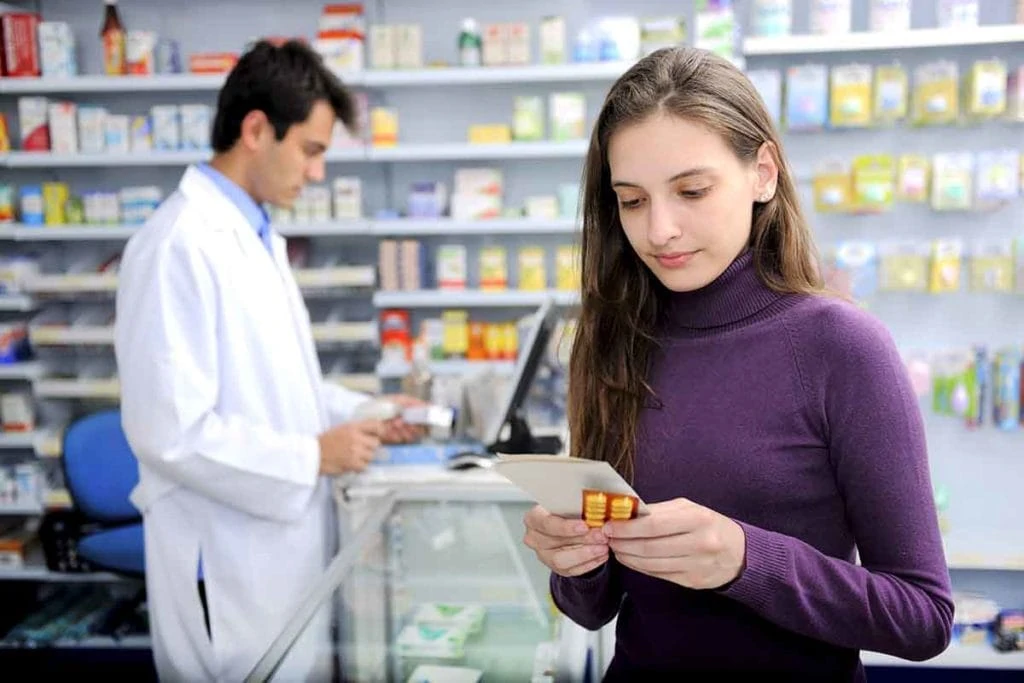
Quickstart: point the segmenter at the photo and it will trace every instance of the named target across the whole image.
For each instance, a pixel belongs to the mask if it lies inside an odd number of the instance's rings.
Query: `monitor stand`
[[[560,453],[563,447],[562,439],[557,436],[534,436],[522,415],[517,411],[507,423],[509,427],[509,439],[489,445],[486,450],[492,454],[503,453],[512,455],[539,454],[556,455]]]

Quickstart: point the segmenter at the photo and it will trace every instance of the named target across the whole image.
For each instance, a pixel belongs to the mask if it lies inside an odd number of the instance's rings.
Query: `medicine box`
[[[79,148],[82,153],[100,153],[105,151],[107,111],[103,107],[89,106],[78,106],[78,126]]]

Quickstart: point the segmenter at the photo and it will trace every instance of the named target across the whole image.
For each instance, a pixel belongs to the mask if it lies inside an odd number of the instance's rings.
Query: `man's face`
[[[282,208],[291,208],[307,182],[322,182],[325,177],[325,154],[330,144],[335,120],[333,109],[325,101],[317,101],[313,106],[307,119],[303,122],[292,125],[282,140],[278,141],[271,137],[268,143],[262,146],[258,153],[258,180],[260,200]]]

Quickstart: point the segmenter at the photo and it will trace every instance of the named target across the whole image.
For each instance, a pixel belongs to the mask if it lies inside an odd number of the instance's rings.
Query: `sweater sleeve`
[[[806,543],[786,535],[740,523],[746,534],[746,566],[739,578],[722,592],[784,628],[843,647],[880,652],[919,662],[940,654],[950,643],[953,613],[950,584],[934,503],[921,412],[901,358],[885,327],[862,311],[837,309],[816,333],[819,339],[800,345],[796,331],[791,335],[811,406],[822,421],[833,470],[859,554],[860,566],[825,554]]]
[[[565,577],[552,573],[550,580],[550,588],[554,602],[560,611],[580,626],[591,631],[596,631],[607,624],[617,615],[623,595],[618,564],[611,555],[607,563],[586,574],[576,577]]]

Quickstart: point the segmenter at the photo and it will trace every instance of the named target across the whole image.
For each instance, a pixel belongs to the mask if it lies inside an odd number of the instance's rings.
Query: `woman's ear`
[[[777,159],[777,150],[773,142],[767,141],[760,146],[755,163],[756,181],[755,179],[754,195],[755,201],[763,203],[771,200],[775,195],[777,186],[779,169]]]

